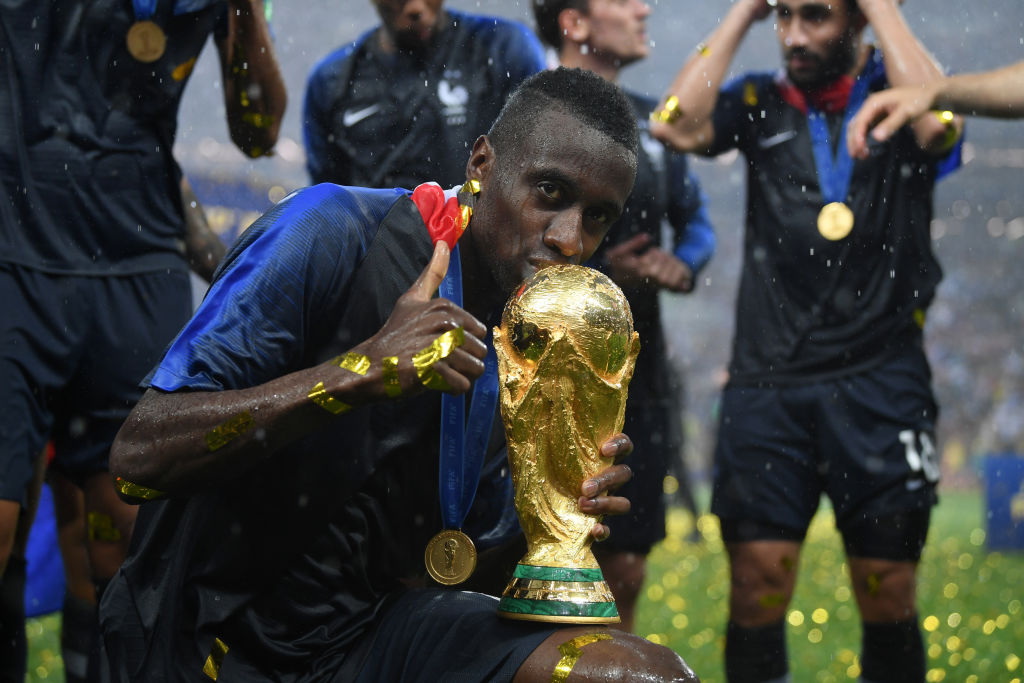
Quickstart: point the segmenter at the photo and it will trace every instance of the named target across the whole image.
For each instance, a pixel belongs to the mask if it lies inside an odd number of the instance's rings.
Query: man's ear
[[[475,140],[466,169],[466,179],[477,179],[482,185],[486,186],[490,176],[494,169],[496,160],[496,153],[487,135],[481,135]]]
[[[589,25],[584,14],[577,9],[568,8],[560,12],[558,16],[558,26],[564,40],[568,40],[574,43],[581,44],[585,42],[589,39]]]

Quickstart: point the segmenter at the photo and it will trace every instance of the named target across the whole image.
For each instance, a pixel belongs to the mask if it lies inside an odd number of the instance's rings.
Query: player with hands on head
[[[748,168],[744,254],[728,383],[723,391],[712,498],[731,563],[730,619],[726,629],[725,667],[731,683],[788,680],[784,619],[794,590],[803,538],[824,492],[831,498],[862,622],[861,676],[872,683],[924,681],[925,658],[916,609],[916,570],[926,537],[939,476],[934,436],[937,412],[921,330],[942,272],[930,244],[933,186],[949,162],[956,163],[961,120],[921,116],[861,162],[850,157],[843,134],[868,94],[893,86],[916,86],[942,78],[941,69],[911,31],[894,0],[736,0],[716,28],[688,57],[655,115],[654,134],[680,150],[715,155],[736,148],[746,156]],[[750,72],[725,82],[738,48],[753,26],[771,19],[785,67],[774,72]],[[873,47],[862,38],[869,25],[878,43]]]

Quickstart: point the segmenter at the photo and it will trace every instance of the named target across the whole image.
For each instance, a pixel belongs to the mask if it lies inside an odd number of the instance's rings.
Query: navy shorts
[[[119,428],[142,393],[138,386],[190,314],[190,287],[187,270],[164,271],[126,276],[74,276],[56,275],[9,264],[0,264],[0,298],[5,310],[0,319],[0,498],[25,503],[25,490],[32,474],[32,465],[49,439],[54,441],[57,457],[51,466],[79,484],[86,476],[107,470],[109,448]]]
[[[851,555],[899,560],[918,560],[924,541],[931,507],[937,502],[936,487],[940,474],[934,436],[937,408],[931,389],[930,369],[921,347],[913,347],[865,372],[824,381],[766,386],[728,386],[724,391],[715,460],[712,511],[721,518],[725,541],[780,539],[802,540],[824,492],[834,506],[837,526]]]
[[[347,655],[341,671],[329,680],[339,683],[352,681],[361,682],[394,681],[432,683],[436,681],[458,681],[463,683],[511,681],[522,663],[560,625],[504,619],[497,615],[498,599],[478,593],[438,589],[424,589],[405,592],[387,608],[370,630]]]

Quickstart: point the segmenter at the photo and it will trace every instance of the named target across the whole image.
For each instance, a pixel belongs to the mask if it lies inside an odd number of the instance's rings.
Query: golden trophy
[[[569,623],[618,623],[619,618],[613,597],[591,549],[591,528],[601,518],[581,512],[578,504],[582,483],[613,463],[599,453],[599,446],[623,427],[627,388],[640,347],[626,298],[612,281],[596,270],[580,266],[562,265],[543,269],[524,283],[506,304],[500,328],[493,333],[499,368],[499,392],[515,494],[515,504],[528,547],[499,603],[499,614],[506,618]]]

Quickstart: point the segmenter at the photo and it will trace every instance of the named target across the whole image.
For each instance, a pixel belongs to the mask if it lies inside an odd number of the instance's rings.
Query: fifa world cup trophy
[[[507,618],[576,623],[615,623],[620,620],[609,588],[591,549],[591,530],[598,517],[580,512],[578,504],[582,483],[613,463],[600,455],[599,445],[622,429],[627,390],[640,347],[627,300],[619,288],[600,272],[581,266],[564,265],[542,269],[520,287],[506,305],[500,328],[493,335],[498,358],[500,401],[515,492],[515,504],[528,547],[500,601],[499,614]]]

